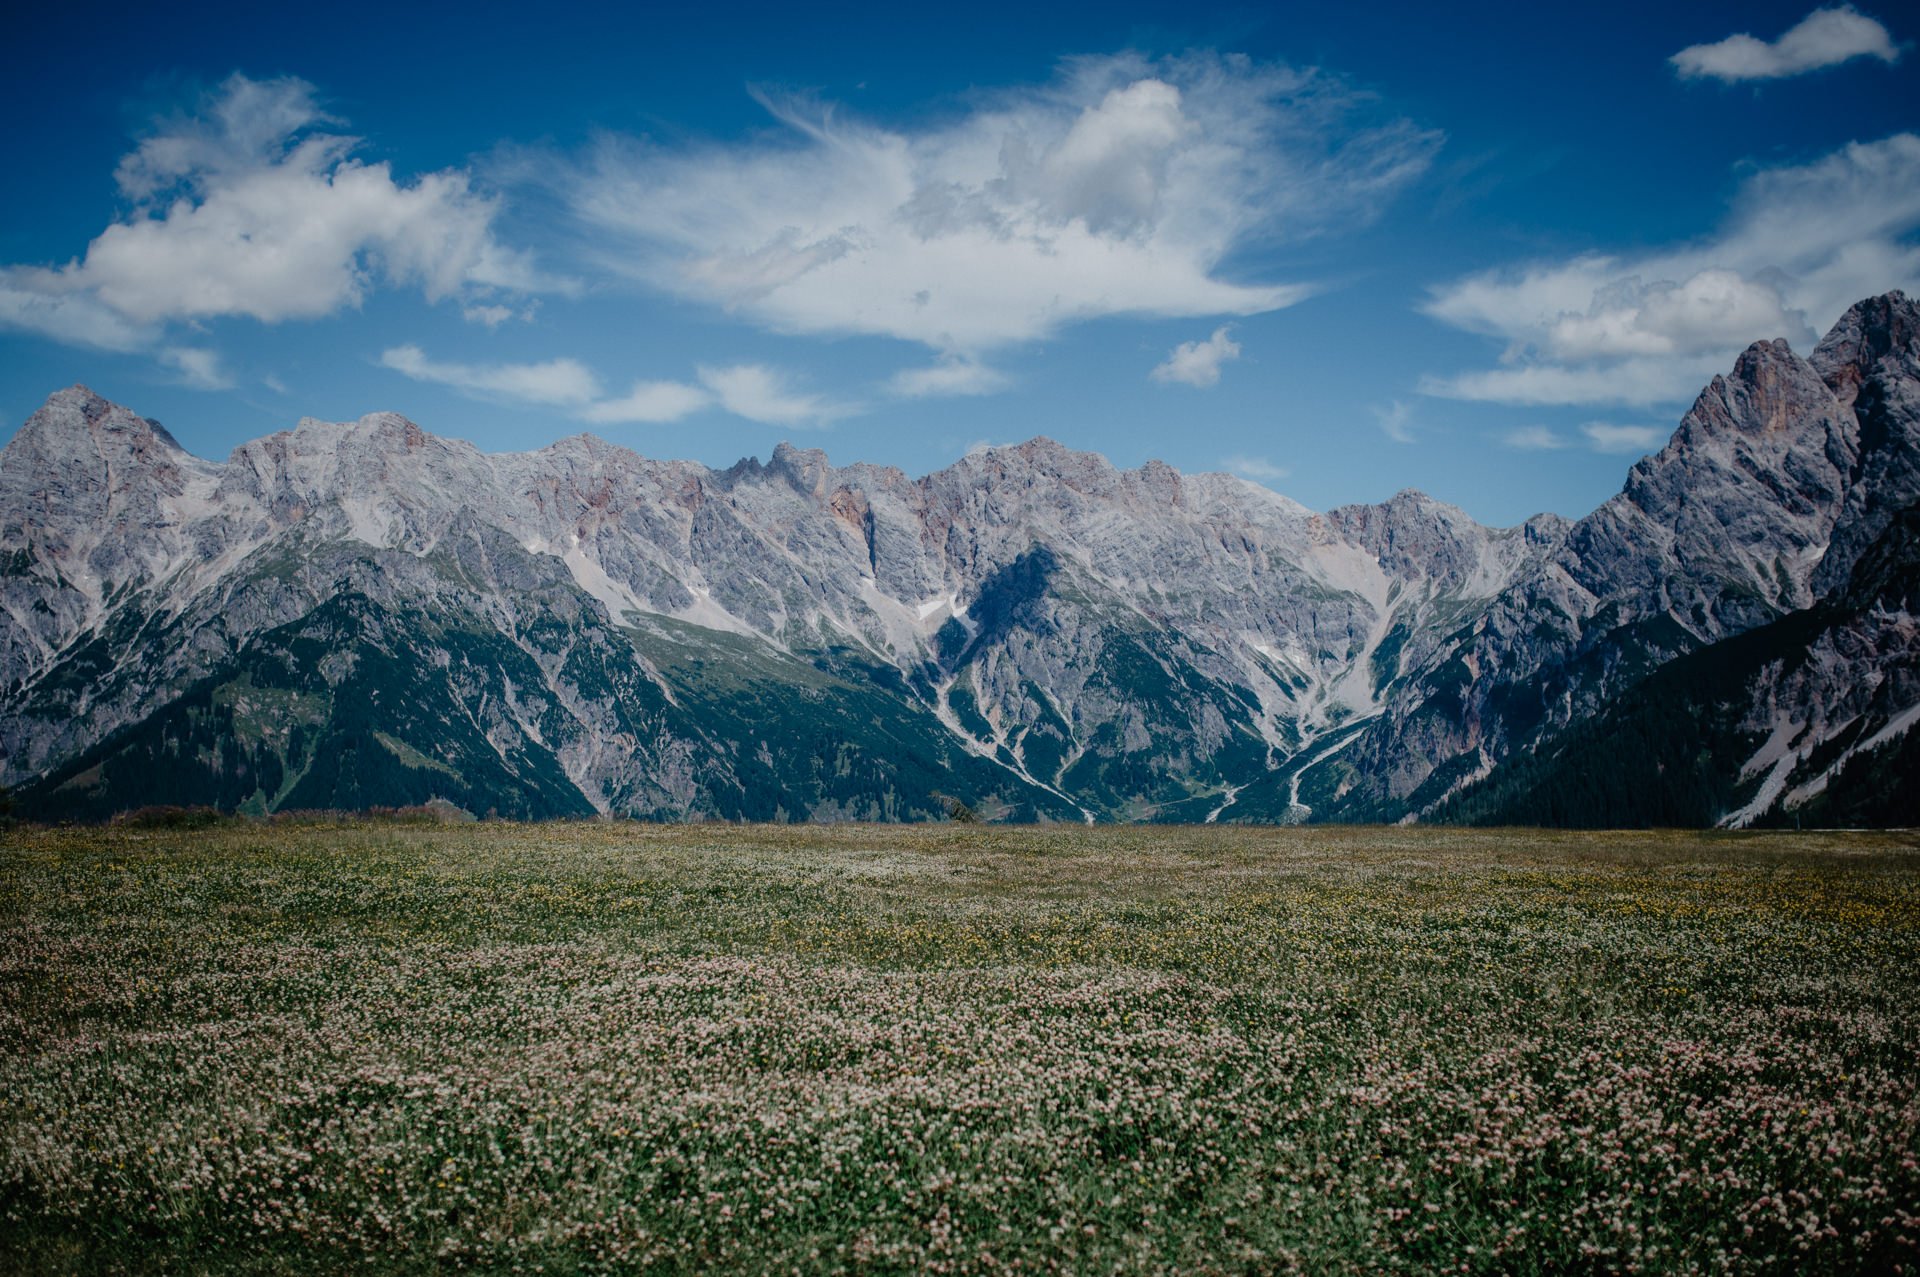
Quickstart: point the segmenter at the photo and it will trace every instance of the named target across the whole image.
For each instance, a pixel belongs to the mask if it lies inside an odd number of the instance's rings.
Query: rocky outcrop
[[[1620,494],[1571,527],[1537,572],[1523,574],[1414,673],[1380,722],[1336,767],[1353,803],[1381,815],[1421,815],[1498,763],[1585,719],[1666,662],[1810,606],[1835,587],[1896,511],[1920,496],[1913,470],[1920,457],[1915,305],[1893,292],[1853,307],[1809,360],[1798,357],[1781,341],[1757,342],[1705,389],[1664,449],[1634,465]]]
[[[1590,826],[1813,824],[1910,826],[1920,821],[1920,794],[1911,781],[1920,770],[1920,737],[1911,730],[1920,716],[1920,504],[1898,512],[1854,563],[1848,581],[1810,607],[1672,661],[1591,716],[1507,761],[1442,804],[1436,816],[1453,821]]]

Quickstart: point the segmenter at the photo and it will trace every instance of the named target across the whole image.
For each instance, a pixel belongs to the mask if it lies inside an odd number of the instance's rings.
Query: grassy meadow
[[[1920,850],[1909,835],[1575,834],[1414,829],[709,827],[596,824],[426,826],[320,823],[165,831],[123,827],[0,832],[0,1270],[12,1272],[419,1272],[1862,1273],[1920,1272]]]

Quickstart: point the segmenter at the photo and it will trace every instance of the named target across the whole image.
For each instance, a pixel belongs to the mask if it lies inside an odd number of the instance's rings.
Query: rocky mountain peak
[[[1503,535],[1476,523],[1466,512],[1409,487],[1380,504],[1343,506],[1328,513],[1327,519],[1344,537],[1367,550],[1391,574],[1422,577],[1456,587],[1475,574],[1490,539]]]
[[[177,700],[185,686],[253,688],[256,657],[339,720],[247,755],[244,777],[224,737],[188,743],[219,759],[211,801],[293,805],[519,795],[520,811],[833,818],[938,814],[934,791],[1023,818],[1396,819],[1429,811],[1459,785],[1610,703],[1658,665],[1829,599],[1855,562],[1874,583],[1909,564],[1920,478],[1920,316],[1893,293],[1855,307],[1808,361],[1777,340],[1756,343],[1702,393],[1665,449],[1635,465],[1621,494],[1575,525],[1550,514],[1499,530],[1417,490],[1319,515],[1230,475],[1183,475],[1157,460],[1127,470],[1044,437],[978,451],[919,479],[788,444],[719,473],[693,462],[654,461],[585,435],[533,452],[490,455],[391,413],[298,427],[240,446],[223,466],[193,460],[156,425],[77,386],[54,396],[0,458],[0,689],[0,784],[46,776],[49,795],[128,741],[155,758],[189,758],[176,733],[221,721]],[[409,692],[381,729],[412,752],[364,750],[367,703],[354,661]],[[1859,649],[1876,655],[1913,628],[1876,583]],[[150,766],[128,753],[119,779],[72,802],[143,801]],[[1882,709],[1906,713],[1908,684],[1881,682]],[[379,633],[337,624],[348,593]],[[1864,690],[1878,668],[1873,654],[1842,668]]]
[[[1685,416],[1666,448],[1634,464],[1620,494],[1571,529],[1564,567],[1570,577],[1594,595],[1629,600],[1643,616],[1665,611],[1702,638],[1713,638],[1758,624],[1812,601],[1811,575],[1827,545],[1857,463],[1859,425],[1813,367],[1781,340],[1756,342],[1740,356],[1729,376],[1716,376]]]
[[[1810,361],[1841,401],[1851,403],[1878,363],[1889,358],[1904,361],[1909,369],[1920,370],[1920,305],[1897,290],[1858,302],[1845,313],[1815,349]]]
[[[393,444],[406,451],[417,451],[431,442],[441,442],[403,415],[389,411],[368,414],[355,423],[355,428],[369,437]]]
[[[1852,565],[1902,508],[1920,499],[1920,306],[1898,291],[1856,303],[1815,350],[1814,362],[1855,425],[1852,482],[1831,544],[1815,578],[1815,588],[1823,592],[1844,584]]]
[[[85,386],[77,385],[55,393],[32,415],[0,454],[0,515],[4,515],[6,540],[37,538],[54,545],[89,545],[106,530],[132,520],[136,526],[149,527],[161,520],[160,502],[182,495],[192,481],[213,468],[186,453],[162,425],[100,397]]]
[[[328,440],[333,447],[360,450],[383,455],[400,455],[430,448],[445,449],[458,443],[431,434],[403,415],[392,411],[379,411],[364,415],[352,422],[328,422],[309,417],[300,419],[295,433],[309,434]]]
[[[1184,504],[1182,477],[1176,469],[1157,459],[1151,459],[1133,472],[1140,484],[1152,498],[1176,507]]]
[[[162,426],[77,385],[53,394],[0,453],[0,548],[25,549],[39,559],[39,571],[63,584],[53,599],[39,599],[38,615],[17,632],[0,637],[0,670],[17,664],[23,652],[46,651],[99,614],[103,601],[122,588],[143,582],[186,556],[181,529],[184,513],[208,492],[217,468],[188,454]]]
[[[42,407],[31,416],[9,444],[9,449],[31,450],[43,458],[86,455],[95,458],[117,455],[157,461],[183,459],[188,455],[163,425],[103,398],[84,385],[78,384],[53,393]]]
[[[766,469],[784,478],[798,491],[817,500],[825,498],[832,468],[826,453],[818,449],[803,449],[784,441],[776,445]]]
[[[1740,355],[1729,377],[1717,378],[1696,404],[1696,412],[1704,402],[1708,408],[1691,421],[1713,433],[1767,434],[1776,435],[1795,430],[1808,412],[1817,412],[1826,407],[1832,393],[1810,364],[1794,353],[1784,338],[1753,343]]]

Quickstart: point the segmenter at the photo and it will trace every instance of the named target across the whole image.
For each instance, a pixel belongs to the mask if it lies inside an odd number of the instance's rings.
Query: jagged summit
[[[1897,290],[1859,302],[1849,309],[1811,353],[1810,361],[1840,398],[1850,403],[1875,366],[1885,359],[1904,360],[1910,367],[1920,364],[1920,305]]]
[[[1397,819],[1421,816],[1589,720],[1669,662],[1823,607],[1842,654],[1807,668],[1847,673],[1846,696],[1823,674],[1778,683],[1807,742],[1897,730],[1911,678],[1885,590],[1870,625],[1847,619],[1854,564],[1904,554],[1907,510],[1920,500],[1920,355],[1913,304],[1895,293],[1854,306],[1807,360],[1775,340],[1756,343],[1703,391],[1663,449],[1631,467],[1619,495],[1577,522],[1547,514],[1498,530],[1416,490],[1318,515],[1254,483],[1148,462],[1129,471],[1046,438],[978,451],[919,478],[787,443],[723,470],[653,459],[583,433],[531,452],[489,454],[391,413],[297,426],[239,446],[219,465],[187,456],[159,426],[78,386],[55,394],[0,455],[0,761],[0,784],[26,784],[38,811],[80,814],[189,794],[260,809],[449,799],[475,810],[820,819],[937,817],[955,800],[991,815],[1030,819]],[[1740,819],[1760,819],[1814,779],[1767,796],[1738,783]]]
[[[27,421],[8,444],[23,440],[23,446],[58,452],[90,446],[79,441],[86,439],[95,453],[115,447],[136,450],[153,443],[169,451],[184,453],[177,441],[157,420],[145,418],[100,396],[81,383],[53,393]]]

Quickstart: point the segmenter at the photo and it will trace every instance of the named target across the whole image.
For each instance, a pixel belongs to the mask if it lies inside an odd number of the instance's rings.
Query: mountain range
[[[529,453],[490,455],[385,412],[338,424],[308,419],[211,462],[186,453],[161,425],[77,386],[54,394],[0,453],[0,781],[30,818],[89,819],[148,804],[204,804],[245,811],[447,804],[477,815],[799,820],[1460,821],[1598,825],[1913,822],[1920,692],[1920,308],[1897,291],[1856,304],[1806,358],[1781,341],[1758,341],[1704,390],[1663,449],[1633,465],[1619,494],[1577,522],[1549,514],[1497,529],[1416,491],[1320,514],[1242,479],[1148,464],[1130,471],[1043,439],[980,451],[921,479],[784,445],[724,470],[649,458],[584,434]]]

